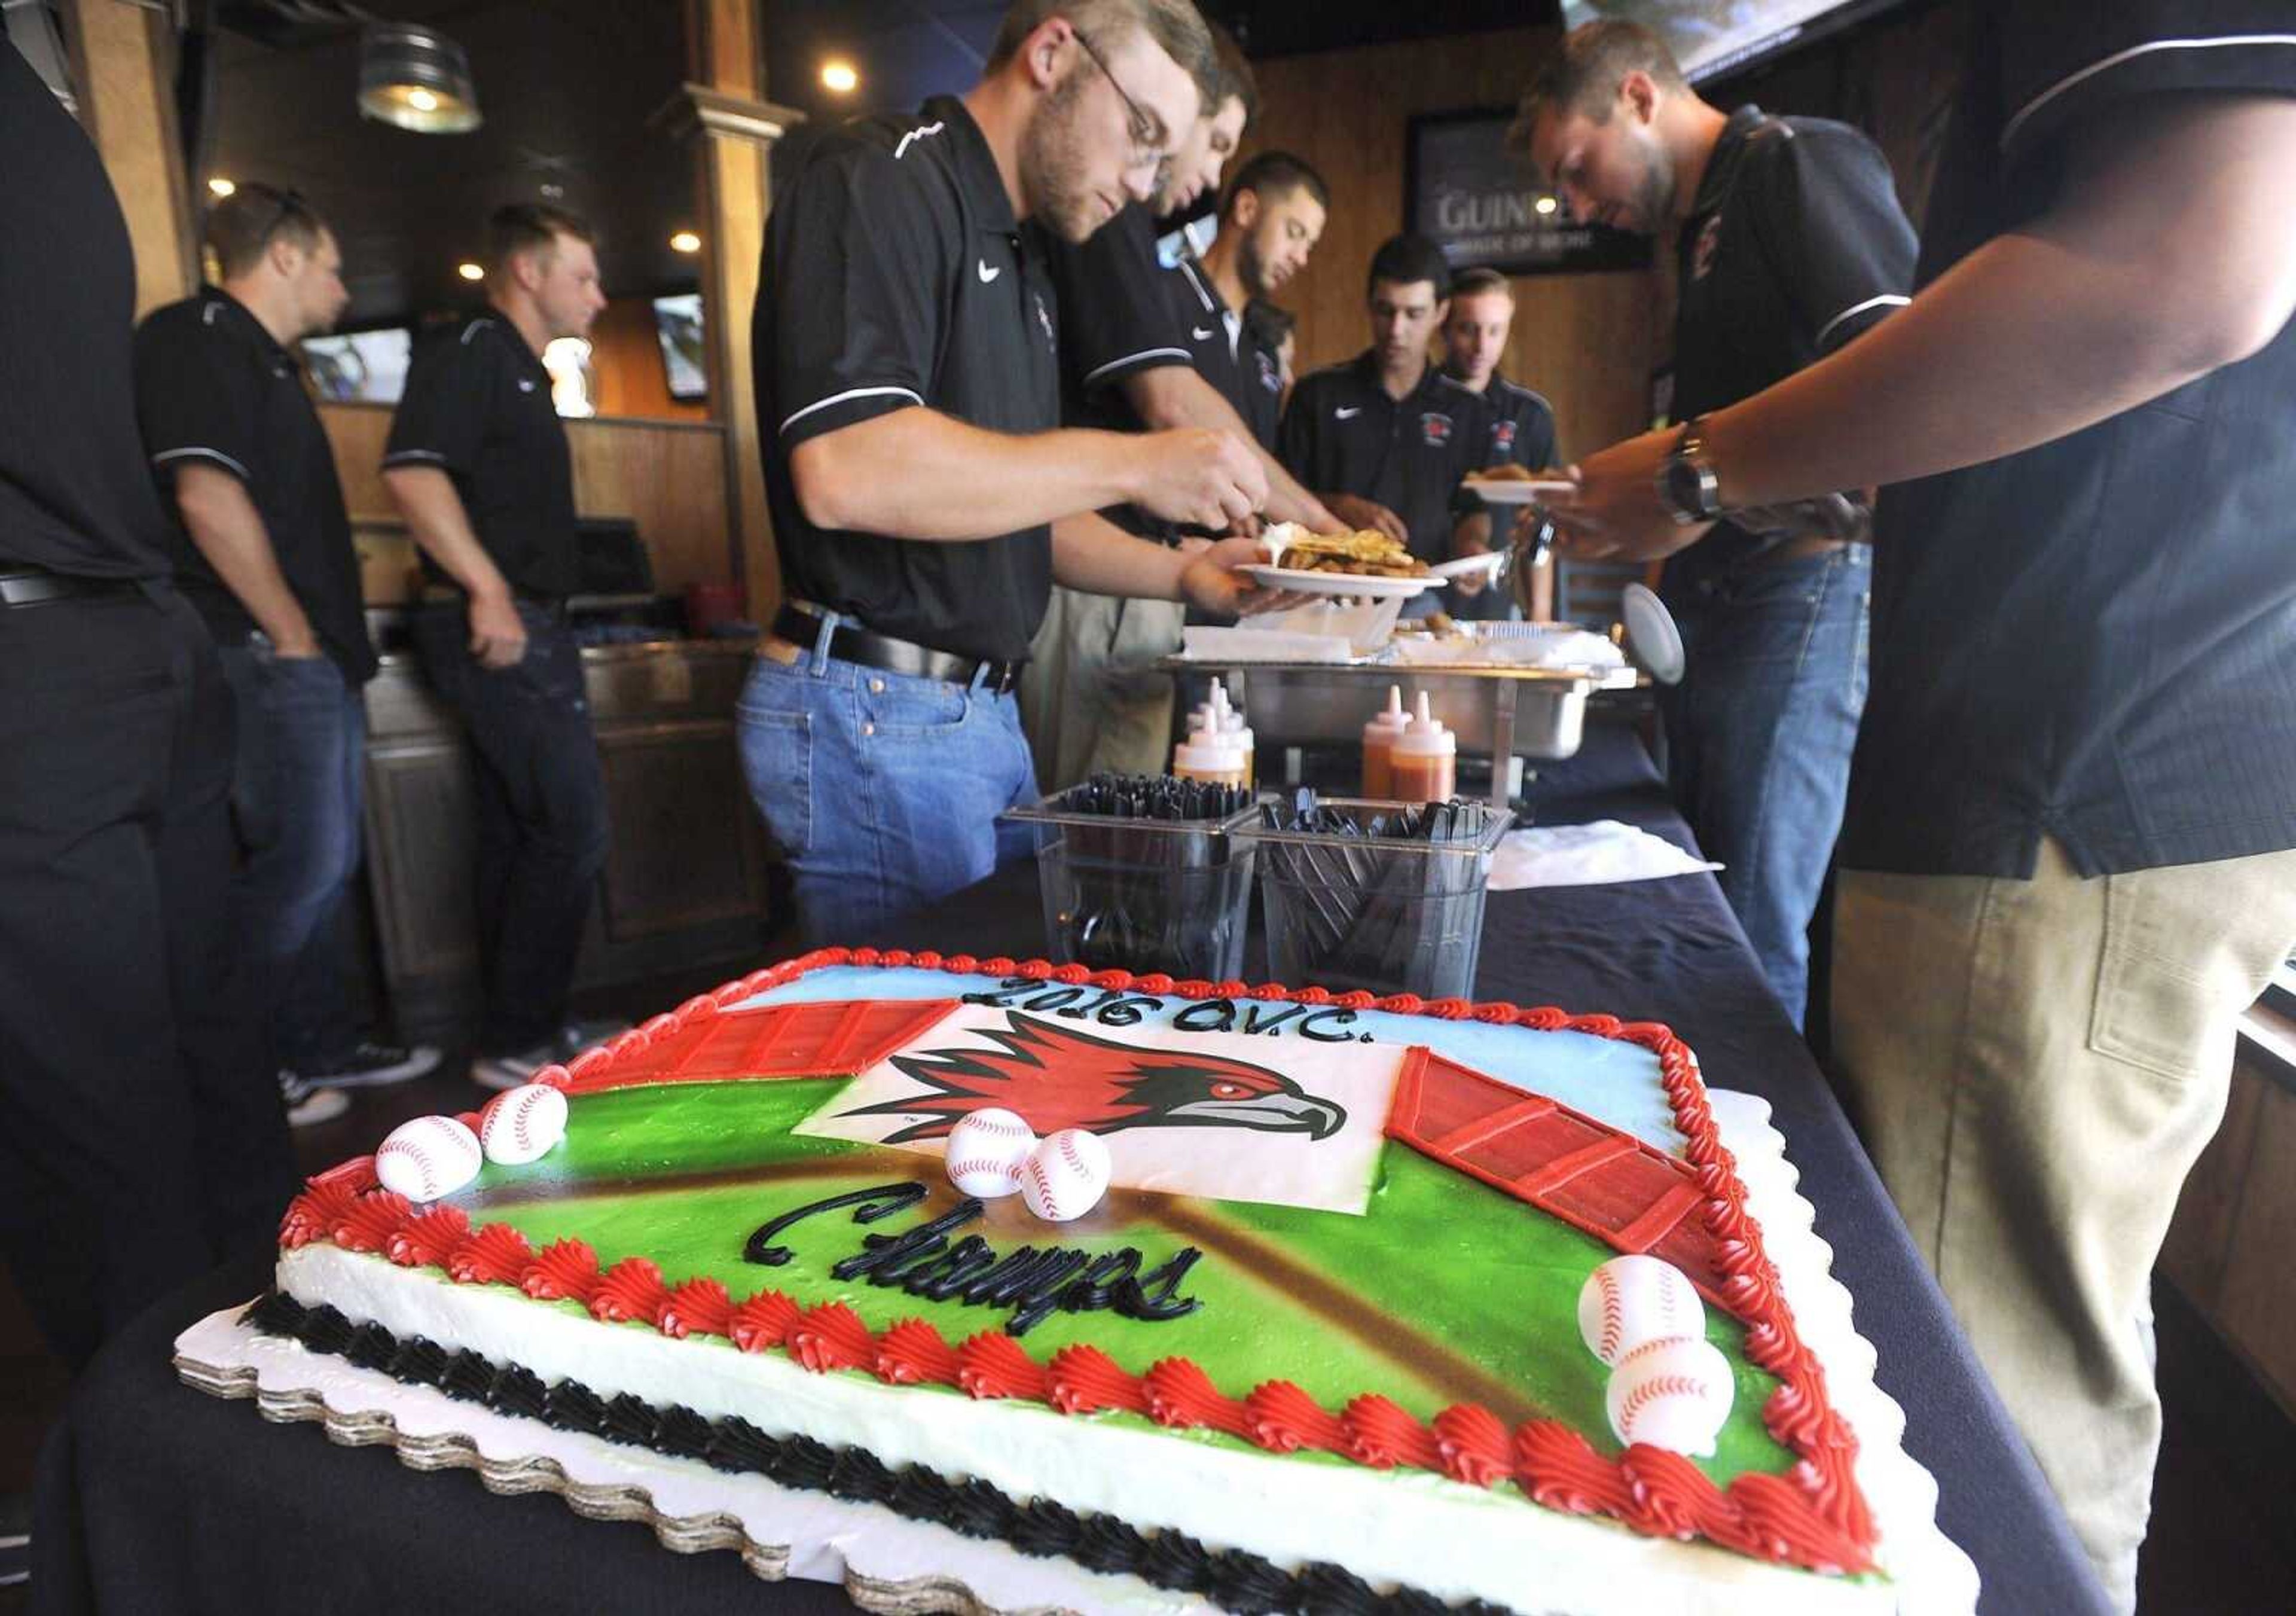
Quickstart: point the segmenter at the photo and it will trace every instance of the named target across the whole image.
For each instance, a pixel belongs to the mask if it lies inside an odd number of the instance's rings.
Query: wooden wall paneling
[[[2296,1161],[2296,1094],[2276,1081],[2261,1081],[2252,1160],[2262,1169],[2244,1174],[2225,1262],[2217,1318],[2220,1328],[2265,1374],[2284,1402],[2296,1406],[2296,1288],[2288,1278],[2288,1253],[2296,1248],[2296,1174],[2287,1165]]]
[[[599,316],[591,331],[593,400],[600,417],[657,419],[703,423],[711,418],[705,401],[681,401],[671,397],[650,298],[635,297],[613,299]]]
[[[135,318],[188,295],[199,280],[197,239],[178,137],[172,24],[168,8],[126,5],[119,0],[70,0],[68,11],[78,113],[98,151],[126,217],[136,266]]]

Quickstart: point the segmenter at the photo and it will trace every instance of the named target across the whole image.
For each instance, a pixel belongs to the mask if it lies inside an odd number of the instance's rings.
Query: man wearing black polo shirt
[[[1572,30],[1525,94],[1521,125],[1532,160],[1577,216],[1648,234],[1674,231],[1678,258],[1673,414],[1688,422],[1767,386],[1871,329],[1906,301],[1917,246],[1881,152],[1859,132],[1827,120],[1772,118],[1750,105],[1726,116],[1697,96],[1657,36],[1632,22],[1596,22]],[[1660,591],[1682,633],[1685,675],[1660,691],[1672,791],[1704,849],[1725,865],[1718,878],[1780,1003],[1799,1028],[1808,996],[1808,935],[1839,827],[1866,678],[1866,631],[1871,554],[1829,515],[1841,502],[1824,511],[1724,520],[1665,569]]]
[[[360,858],[365,718],[361,689],[377,668],[365,630],[357,556],[329,442],[311,402],[293,344],[332,326],[348,303],[335,236],[296,194],[248,181],[211,209],[205,231],[224,283],[152,314],[138,330],[135,345],[137,406],[144,443],[178,523],[176,580],[214,635],[237,702],[239,746],[232,800],[243,856],[234,882],[234,928],[258,958],[291,1120],[301,1126],[340,1114],[348,1103],[337,1087],[405,1081],[436,1066],[436,1049],[388,1047],[360,1039],[350,1026],[333,944],[333,920]]]
[[[897,914],[982,878],[1026,839],[998,836],[996,815],[1037,791],[1011,688],[1052,584],[1234,610],[1248,593],[1231,568],[1260,555],[1256,543],[1232,539],[1194,556],[1126,535],[1095,513],[1119,503],[1220,531],[1251,516],[1267,496],[1259,461],[1234,434],[1199,429],[1133,434],[1060,430],[1057,312],[1040,232],[1077,243],[1152,189],[1159,165],[1196,120],[1211,46],[1186,0],[1023,0],[1008,11],[983,79],[964,98],[935,98],[914,118],[861,119],[825,136],[772,212],[754,328],[760,423],[771,436],[765,467],[788,604],[764,644],[739,712],[742,756],[754,800],[791,864],[802,925],[809,938],[861,938]]]
[[[1473,267],[1455,275],[1449,310],[1442,329],[1445,373],[1483,398],[1490,411],[1490,436],[1481,466],[1512,464],[1539,472],[1555,465],[1556,440],[1552,408],[1541,395],[1499,374],[1498,366],[1510,334],[1515,303],[1507,276],[1489,267]],[[1507,590],[1486,587],[1480,573],[1447,589],[1453,615],[1481,619],[1507,617],[1511,603]],[[1457,549],[1464,555],[1488,552],[1499,516],[1484,507],[1459,529]],[[1507,519],[1510,530],[1527,516]]]
[[[1463,476],[1480,464],[1490,431],[1484,401],[1430,363],[1429,344],[1447,313],[1451,273],[1439,249],[1422,236],[1398,235],[1382,245],[1372,260],[1366,293],[1374,344],[1352,361],[1311,373],[1299,381],[1280,427],[1281,459],[1345,522],[1358,529],[1378,529],[1404,543],[1423,562],[1438,562],[1452,559],[1455,499]],[[1442,596],[1431,589],[1411,600],[1406,611],[1420,616],[1436,610]]]
[[[144,1307],[204,1272],[224,1253],[268,1245],[294,1180],[289,1137],[252,1005],[242,999],[225,905],[230,863],[231,700],[203,627],[168,581],[165,527],[135,425],[131,342],[135,278],[126,224],[93,144],[0,33],[0,144],[9,173],[0,195],[0,1251],[42,1334],[75,1367]]]
[[[2280,9],[2217,0],[2095,7],[2066,0],[2022,0],[1986,10],[1931,205],[1919,293],[1874,335],[1710,421],[1689,455],[1671,432],[1634,439],[1585,462],[1581,513],[1592,548],[1660,554],[1685,540],[1653,484],[1712,481],[1719,503],[1770,504],[1839,488],[1888,484],[1877,513],[1874,672],[1842,838],[1832,1012],[1838,1074],[1885,1182],[2121,1609],[2131,1609],[2161,1425],[2152,1365],[2150,1276],[2182,1184],[2224,1111],[2237,1019],[2296,941],[2296,440],[2286,429],[2296,355],[2296,32],[2261,33]]]
[[[564,603],[578,581],[570,455],[541,354],[551,340],[583,335],[604,302],[588,226],[561,209],[521,204],[499,209],[489,220],[488,308],[431,336],[415,354],[387,445],[383,475],[421,549],[432,597],[414,619],[414,639],[428,679],[468,726],[478,764],[477,907],[488,999],[472,1077],[487,1087],[514,1087],[580,1042],[567,1021],[567,999],[594,886],[610,845],[602,773],[587,710],[579,653],[564,621]]]
[[[1251,312],[1306,267],[1326,224],[1330,193],[1321,176],[1304,159],[1272,150],[1257,154],[1239,171],[1222,206],[1218,234],[1200,261],[1183,260],[1190,340],[1195,365],[1227,398],[1264,448],[1276,449],[1285,375],[1283,359]]]
[[[1219,316],[1201,273],[1186,259],[1168,269],[1159,256],[1154,220],[1177,215],[1218,185],[1222,168],[1246,131],[1258,95],[1250,68],[1230,36],[1213,26],[1218,76],[1201,89],[1206,108],[1164,169],[1162,182],[1149,203],[1133,203],[1083,242],[1046,242],[1060,313],[1063,424],[1128,432],[1194,426],[1235,433],[1253,444],[1268,482],[1265,516],[1329,531],[1337,522],[1274,461],[1243,412],[1254,400],[1238,386],[1237,324]],[[1179,602],[1111,596],[1055,586],[1018,693],[1041,788],[1060,791],[1096,772],[1162,773],[1171,739],[1173,679],[1153,664],[1180,648],[1185,609]],[[1165,543],[1178,539],[1175,526],[1124,504],[1103,513],[1124,530]]]

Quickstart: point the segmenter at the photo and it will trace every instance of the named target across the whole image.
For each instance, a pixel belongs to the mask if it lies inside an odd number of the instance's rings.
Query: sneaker
[[[398,1046],[363,1040],[346,1057],[324,1062],[331,1070],[320,1073],[297,1074],[297,1080],[307,1088],[321,1087],[340,1088],[388,1086],[426,1075],[439,1066],[442,1055],[437,1047],[429,1046]]]
[[[350,1096],[339,1089],[329,1087],[310,1088],[290,1094],[283,1081],[283,1092],[288,1102],[286,1113],[291,1128],[300,1128],[325,1123],[343,1116],[350,1109]]]
[[[547,1066],[570,1061],[585,1050],[630,1029],[631,1023],[626,1021],[596,1020],[570,1022],[555,1037],[528,1050],[496,1055],[482,1055],[472,1061],[471,1079],[483,1087],[499,1091],[517,1087],[532,1081],[534,1075]]]

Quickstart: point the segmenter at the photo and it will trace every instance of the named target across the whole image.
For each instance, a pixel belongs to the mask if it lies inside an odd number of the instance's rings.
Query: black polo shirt
[[[429,332],[415,349],[386,447],[384,467],[432,465],[448,472],[482,547],[516,594],[545,601],[561,601],[577,589],[578,565],[570,454],[566,431],[553,400],[551,380],[540,359],[504,315],[490,308],[468,320]],[[427,553],[422,558],[426,576],[438,582],[451,581]]]
[[[1121,389],[1123,380],[1146,371],[1190,364],[1174,304],[1174,274],[1161,264],[1149,209],[1135,201],[1079,245],[1040,236],[1057,298],[1062,425],[1134,433],[1149,430]],[[1173,535],[1174,525],[1128,504],[1102,513],[1128,532],[1160,539]]]
[[[873,630],[972,658],[1023,659],[1047,603],[1052,577],[1049,526],[962,544],[915,541],[814,528],[799,504],[789,467],[791,450],[810,438],[903,408],[923,406],[993,431],[1034,435],[1058,428],[1061,419],[1055,297],[1040,235],[1019,226],[985,139],[959,100],[939,96],[914,115],[863,118],[824,135],[771,213],[752,332],[757,397],[775,540],[787,593],[857,618]]]
[[[354,685],[372,677],[377,665],[365,629],[358,563],[330,443],[305,385],[301,364],[235,298],[210,285],[192,298],[152,312],[137,331],[135,342],[136,405],[144,443],[166,503],[172,506],[175,475],[189,463],[209,465],[240,480],[260,517],[282,574],[309,620],[324,649]],[[257,625],[193,543],[179,520],[172,537],[176,582],[220,644],[240,644]]]
[[[92,143],[0,29],[0,152],[5,152],[6,180],[0,186],[0,559],[92,578],[165,577],[165,527],[136,431],[131,345],[135,293],[134,262],[124,217]]]
[[[1382,382],[1375,350],[1367,350],[1355,360],[1300,377],[1281,422],[1279,459],[1310,491],[1365,496],[1393,510],[1406,524],[1413,554],[1431,563],[1449,560],[1455,498],[1461,479],[1479,466],[1488,442],[1488,414],[1481,398],[1429,363],[1417,387],[1401,401],[1390,398]]]
[[[2296,323],[2253,357],[2056,442],[1979,466],[1884,490],[1877,517],[1871,686],[1857,749],[1840,857],[1853,868],[1915,874],[2030,877],[2042,836],[2055,837],[2085,876],[2296,848]],[[2023,0],[1985,11],[1935,194],[1920,278],[1932,280],[1977,244],[2040,214],[2058,194],[2069,129],[2111,127],[2153,97],[2215,93],[2296,94],[2296,45],[2282,6],[2220,0],[2138,0],[2103,9],[2078,0]]]
[[[1542,395],[1494,373],[1481,395],[1490,416],[1488,448],[1480,466],[1515,464],[1538,472],[1556,467],[1556,436],[1553,409]]]
[[[1276,449],[1282,397],[1281,366],[1275,352],[1260,340],[1239,310],[1229,309],[1207,271],[1191,257],[1183,256],[1172,275],[1181,324],[1194,366],[1236,411],[1261,447],[1272,453]]]
[[[1770,117],[1751,104],[1731,113],[1679,235],[1673,418],[1681,421],[1741,401],[1808,365],[1904,305],[1910,288],[1919,243],[1898,202],[1888,161],[1870,139],[1845,125],[1813,119]],[[1726,521],[1668,564],[1669,589],[1726,569],[1761,546],[1761,543]]]

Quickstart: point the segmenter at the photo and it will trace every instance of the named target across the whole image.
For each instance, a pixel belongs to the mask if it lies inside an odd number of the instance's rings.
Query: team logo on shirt
[[[1267,391],[1276,392],[1281,391],[1282,381],[1280,368],[1275,357],[1264,351],[1256,355],[1260,384]]]
[[[1704,225],[1693,246],[1691,272],[1693,280],[1702,280],[1711,269],[1717,255],[1723,222],[1723,215],[1718,211]]]
[[[1448,443],[1452,434],[1454,422],[1449,414],[1437,412],[1425,412],[1421,416],[1423,441],[1430,447],[1440,447]]]
[[[1491,436],[1491,446],[1494,455],[1502,458],[1511,454],[1515,441],[1517,423],[1512,420],[1503,419],[1495,423]]]

